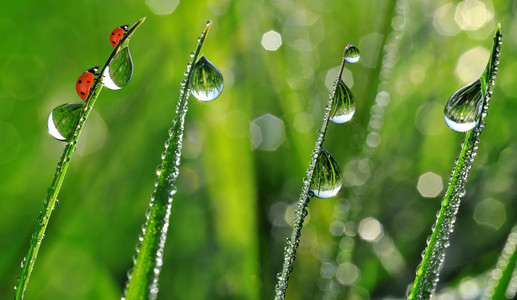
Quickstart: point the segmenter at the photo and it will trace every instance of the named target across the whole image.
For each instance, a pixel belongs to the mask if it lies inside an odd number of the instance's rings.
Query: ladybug
[[[86,99],[89,93],[91,87],[94,81],[94,75],[100,75],[96,72],[99,70],[99,66],[95,66],[86,71],[80,75],[77,81],[76,86],[76,90],[79,96],[82,100]]]
[[[116,46],[128,28],[128,25],[124,25],[119,27],[118,27],[112,31],[111,35],[110,36],[110,42],[113,47],[117,47]]]

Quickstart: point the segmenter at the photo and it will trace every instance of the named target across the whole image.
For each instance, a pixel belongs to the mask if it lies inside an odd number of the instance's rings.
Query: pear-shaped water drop
[[[321,198],[329,198],[335,196],[339,191],[342,185],[342,175],[338,164],[331,154],[322,148],[318,157],[314,171],[311,184],[310,189],[316,197]]]
[[[330,121],[338,124],[345,123],[352,119],[356,109],[354,97],[351,91],[345,83],[341,80],[337,85],[332,104],[330,115]]]
[[[224,85],[222,73],[218,69],[215,65],[210,62],[205,56],[201,56],[195,64],[191,74],[189,86],[191,92],[194,97],[201,101],[211,101],[217,98],[221,94]]]
[[[359,49],[355,46],[350,44],[349,43],[345,49],[344,56],[345,61],[349,63],[356,63],[360,58],[360,54]]]
[[[81,103],[71,103],[63,104],[53,109],[49,116],[47,124],[48,130],[51,135],[58,140],[67,142],[71,139],[83,112],[85,105],[84,101]]]
[[[133,70],[133,64],[131,56],[129,51],[129,47],[125,46],[117,52],[110,64],[106,67],[102,74],[103,78],[102,81],[104,85],[108,88],[113,90],[117,90],[122,88],[126,86],[132,78]]]
[[[447,125],[453,130],[459,132],[465,132],[474,128],[479,121],[481,115],[483,104],[483,99],[481,91],[481,82],[479,79],[466,86],[461,88],[452,95],[447,102],[444,109],[444,118]]]

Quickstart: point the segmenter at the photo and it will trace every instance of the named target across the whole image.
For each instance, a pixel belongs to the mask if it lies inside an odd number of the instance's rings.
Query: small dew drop
[[[453,130],[459,132],[465,132],[471,130],[478,124],[481,114],[483,105],[481,89],[481,82],[479,79],[466,86],[461,88],[452,95],[447,102],[444,109],[444,118],[447,125]]]
[[[157,166],[155,172],[156,170],[156,175],[159,176],[161,175],[163,169],[163,165],[161,164]]]
[[[53,109],[48,118],[47,125],[49,133],[56,139],[62,141],[69,142],[73,136],[74,133],[83,112],[84,103],[66,103],[68,104],[63,104]]]
[[[224,82],[222,74],[217,67],[208,60],[205,56],[201,56],[201,58],[195,63],[193,71],[192,71],[190,80],[189,87],[194,97],[201,101],[211,101],[215,99],[222,93]]]
[[[337,86],[332,104],[330,115],[330,121],[340,124],[350,121],[355,113],[355,102],[354,97],[351,91],[345,83],[341,79]]]
[[[342,185],[342,175],[338,164],[331,154],[322,148],[318,157],[314,171],[310,188],[310,192],[311,190],[317,198],[329,198],[335,196],[339,191]]]
[[[349,44],[348,45],[345,49],[344,56],[345,61],[352,64],[352,63],[356,63],[360,58],[360,54],[359,50],[356,46]]]
[[[133,72],[133,62],[129,51],[129,47],[127,46],[119,51],[114,57],[110,64],[105,69],[102,75],[102,83],[108,88],[113,90],[117,90],[122,88],[126,86],[132,78]]]

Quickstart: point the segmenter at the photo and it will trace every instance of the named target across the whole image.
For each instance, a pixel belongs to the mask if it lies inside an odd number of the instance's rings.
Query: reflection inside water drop
[[[447,102],[444,109],[444,118],[447,125],[453,130],[459,132],[465,132],[474,128],[479,121],[481,115],[483,104],[483,99],[481,91],[481,81],[479,79],[466,86],[461,88],[452,95]]]
[[[320,153],[317,160],[310,188],[310,192],[311,190],[317,198],[329,198],[335,196],[339,191],[342,185],[342,175],[338,164],[331,154],[324,149],[321,149]]]
[[[110,64],[104,69],[102,76],[103,76],[102,83],[108,88],[113,90],[117,90],[122,88],[126,86],[132,78],[133,70],[133,64],[131,56],[129,51],[129,47],[127,46],[119,51],[114,57]]]
[[[337,85],[332,104],[329,120],[333,122],[338,124],[345,123],[352,119],[355,112],[355,102],[354,97],[351,91],[341,79]]]
[[[209,61],[205,56],[201,56],[195,64],[190,77],[189,87],[191,92],[194,97],[201,101],[211,101],[217,98],[221,93],[223,89],[224,83],[223,77],[221,73],[216,66]]]
[[[49,115],[47,123],[48,130],[51,135],[58,140],[63,141],[70,141],[76,128],[82,114],[85,104],[84,102],[80,103],[69,103],[61,105],[55,108]]]
[[[344,54],[344,58],[346,62],[351,63],[356,63],[360,58],[360,54],[359,50],[356,46],[349,44],[348,45],[345,50]]]

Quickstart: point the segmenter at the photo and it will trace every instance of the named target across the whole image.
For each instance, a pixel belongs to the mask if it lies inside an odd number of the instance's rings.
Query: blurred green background
[[[222,96],[210,103],[191,101],[187,118],[181,171],[175,196],[160,283],[159,299],[271,299],[292,217],[331,84],[347,42],[359,46],[362,60],[346,67],[344,79],[356,97],[358,111],[350,124],[330,124],[324,146],[340,163],[346,184],[334,199],[312,199],[286,299],[320,299],[325,280],[318,279],[322,262],[329,259],[341,233],[342,263],[337,278],[347,292],[341,299],[403,298],[421,257],[463,136],[448,129],[442,119],[443,105],[453,92],[479,77],[486,63],[497,23],[502,23],[503,45],[499,74],[478,152],[457,221],[437,292],[466,300],[486,285],[486,274],[493,266],[516,219],[517,133],[515,129],[517,66],[517,1],[464,0],[460,1],[356,1],[303,0],[243,1],[220,0],[198,1],[161,0],[121,1],[17,1],[3,2],[0,14],[0,213],[0,298],[11,299],[22,260],[64,145],[47,134],[46,123],[50,110],[65,102],[80,102],[74,87],[77,76],[94,65],[103,65],[112,50],[107,37],[115,27],[148,18],[131,39],[134,73],[131,84],[119,91],[103,90],[81,136],[51,220],[27,292],[26,299],[117,299],[121,295],[155,179],[155,172],[174,113],[185,66],[207,19],[214,23],[202,51],[221,70],[226,80]],[[341,214],[349,214],[345,221],[333,220],[336,205]],[[327,263],[323,273],[333,272]]]

